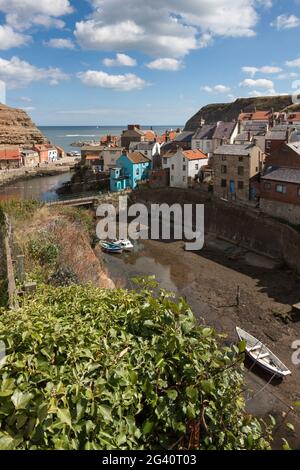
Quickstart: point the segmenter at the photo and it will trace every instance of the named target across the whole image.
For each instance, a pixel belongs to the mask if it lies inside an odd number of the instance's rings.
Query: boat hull
[[[286,376],[291,374],[291,372],[279,359],[269,348],[256,338],[245,331],[238,327],[235,329],[240,340],[246,341],[246,353],[251,359],[255,363],[270,374],[274,376],[282,378]]]

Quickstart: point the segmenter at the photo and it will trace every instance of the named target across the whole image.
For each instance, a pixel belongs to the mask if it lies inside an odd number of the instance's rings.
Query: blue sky
[[[239,97],[292,93],[295,87],[300,88],[300,27],[300,0],[60,0],[0,0],[0,79],[7,84],[7,105],[25,108],[38,125],[122,125],[133,122],[149,125],[171,125],[182,124],[203,105],[213,102],[227,102]]]

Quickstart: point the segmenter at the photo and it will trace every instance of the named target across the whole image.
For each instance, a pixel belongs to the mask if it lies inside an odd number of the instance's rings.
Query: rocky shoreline
[[[66,165],[59,167],[58,166],[43,168],[34,168],[30,169],[26,168],[22,168],[14,170],[5,170],[0,171],[0,187],[4,187],[9,184],[13,182],[23,181],[28,179],[49,176],[54,176],[71,172],[71,167]]]

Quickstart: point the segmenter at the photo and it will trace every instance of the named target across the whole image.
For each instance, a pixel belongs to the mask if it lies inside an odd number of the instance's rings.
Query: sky
[[[294,93],[300,86],[300,0],[61,0],[0,0],[0,81],[6,85],[6,104],[25,109],[38,125],[124,125],[128,123],[139,123],[145,125],[181,125],[204,105],[217,102],[228,102],[240,97]]]

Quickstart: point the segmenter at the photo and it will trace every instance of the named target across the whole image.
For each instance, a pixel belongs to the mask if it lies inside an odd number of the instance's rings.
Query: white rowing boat
[[[280,377],[284,377],[291,374],[291,372],[279,359],[275,354],[271,351],[260,341],[256,338],[240,328],[236,326],[236,331],[238,336],[241,341],[244,340],[246,343],[246,352],[251,358],[255,362],[271,374]]]

